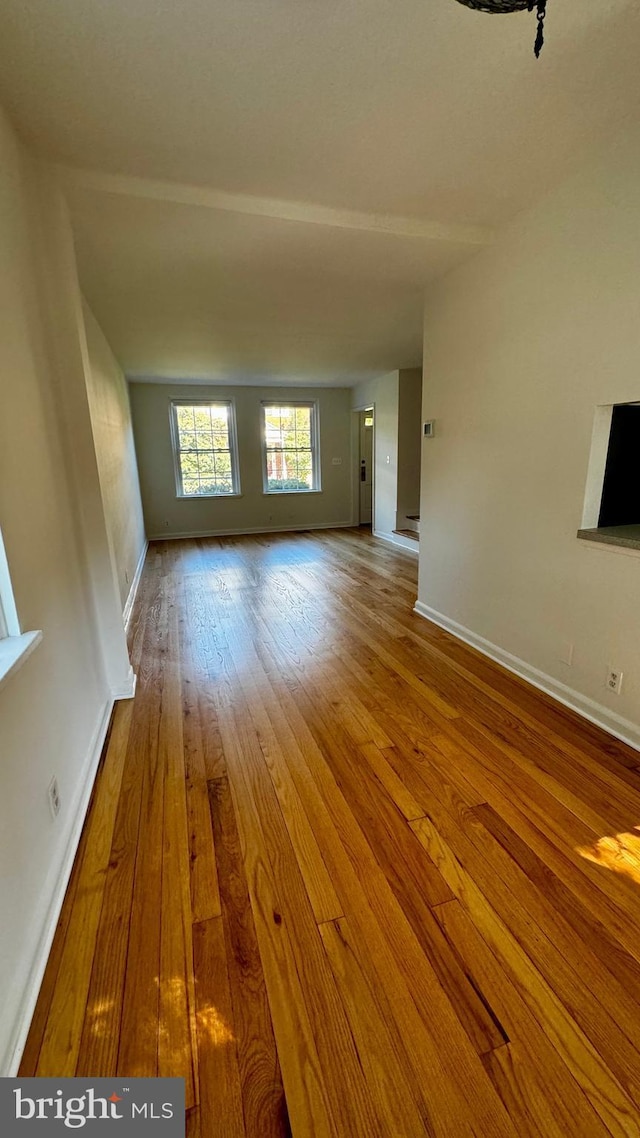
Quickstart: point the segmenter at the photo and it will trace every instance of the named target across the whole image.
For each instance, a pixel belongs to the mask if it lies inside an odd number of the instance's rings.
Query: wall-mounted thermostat
[[[431,438],[434,434],[435,424],[435,420],[430,420],[423,423],[423,436],[426,438]]]

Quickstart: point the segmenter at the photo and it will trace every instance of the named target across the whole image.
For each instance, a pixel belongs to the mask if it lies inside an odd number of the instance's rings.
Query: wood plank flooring
[[[135,701],[118,705],[22,1063],[22,1075],[179,1075],[184,1077],[190,1138],[451,1138],[587,1138],[640,1135],[640,755],[571,714],[412,612],[418,571],[415,559],[357,530],[152,543],[130,627],[131,654],[139,678]]]

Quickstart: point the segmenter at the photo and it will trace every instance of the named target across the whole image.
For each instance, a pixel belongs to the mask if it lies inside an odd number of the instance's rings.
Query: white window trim
[[[8,679],[8,678],[18,670],[41,641],[43,637],[42,631],[35,631],[15,636],[10,636],[0,639],[0,690]]]
[[[21,633],[4,544],[0,533],[0,689],[5,682],[25,661],[42,639],[42,631]]]
[[[170,425],[176,490],[176,497],[181,500],[191,501],[209,499],[219,500],[240,497],[241,493],[239,469],[235,403],[234,399],[171,399],[169,406]],[[217,405],[223,405],[229,408],[229,435],[233,490],[231,493],[219,494],[214,493],[206,494],[185,494],[182,485],[182,476],[180,462],[179,436],[176,409],[181,406],[191,407],[200,406],[208,407]]]
[[[305,495],[321,493],[320,429],[319,424],[319,408],[317,400],[270,400],[261,400],[261,432],[263,483],[263,494],[270,496],[283,495]],[[265,409],[265,408],[274,406],[289,407],[307,407],[311,409],[311,447],[312,455],[313,487],[309,489],[268,489],[268,480]]]

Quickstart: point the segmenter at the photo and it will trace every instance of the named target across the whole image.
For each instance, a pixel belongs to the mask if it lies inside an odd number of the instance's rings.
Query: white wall
[[[121,602],[124,609],[146,543],[127,383],[118,363],[89,306],[84,301],[83,310],[89,360],[88,387],[89,404],[105,517],[112,547]]]
[[[433,288],[426,302],[423,418],[436,418],[435,438],[423,441],[419,604],[454,621],[544,673],[546,683],[567,685],[572,701],[616,726],[615,715],[628,721],[617,728],[640,743],[640,555],[578,541],[595,409],[598,404],[640,399],[640,151],[638,135],[630,133],[536,207],[510,225],[495,244]],[[609,663],[625,671],[622,695],[609,694],[603,683]],[[559,661],[567,643],[575,645],[572,667]]]
[[[102,630],[117,610],[106,589],[103,611],[99,613],[94,574],[111,572],[95,462],[90,460],[91,432],[84,386],[79,300],[71,239],[51,172],[31,161],[18,143],[6,118],[0,113],[0,391],[0,517],[22,630],[43,629],[43,641],[0,691],[0,913],[0,1074],[10,1074],[15,1068],[40,981],[113,698],[112,680],[120,681],[116,667],[128,668],[120,612],[120,642],[103,643]],[[58,778],[62,806],[57,820],[50,818],[46,791],[54,773]],[[82,484],[84,500],[81,504],[76,487]]]
[[[302,526],[338,526],[351,524],[350,390],[341,388],[275,388],[131,383],[130,388],[134,430],[146,527],[149,538],[212,533],[228,533]],[[169,421],[170,399],[234,399],[236,411],[241,490],[241,497],[190,499],[177,498]],[[319,408],[322,492],[318,493],[265,495],[263,489],[261,438],[261,400],[317,400]],[[335,457],[340,460],[339,466],[332,463]]]
[[[398,473],[399,372],[395,371],[357,385],[352,392],[351,405],[354,410],[375,405],[374,451],[374,509],[373,532],[379,536],[390,538],[396,526],[396,516]]]

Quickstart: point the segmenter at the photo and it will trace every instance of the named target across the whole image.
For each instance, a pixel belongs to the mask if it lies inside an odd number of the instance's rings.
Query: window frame
[[[320,436],[319,409],[318,400],[279,400],[270,399],[261,401],[261,431],[262,453],[263,483],[263,493],[268,496],[287,494],[313,494],[322,492],[321,481]],[[266,432],[266,411],[267,407],[294,408],[310,408],[310,425],[312,472],[313,485],[309,488],[283,489],[270,489],[268,485],[268,465],[267,458],[268,452]],[[296,448],[302,450],[307,448]]]
[[[2,594],[0,592],[0,641],[7,638],[9,634],[8,627],[4,611]]]
[[[177,499],[190,501],[205,500],[222,500],[241,496],[235,403],[233,399],[176,399],[169,400],[169,414],[176,494]],[[225,406],[228,410],[229,453],[231,464],[231,477],[233,489],[230,493],[203,493],[199,494],[185,493],[180,459],[181,451],[177,411],[178,407],[214,407]]]

